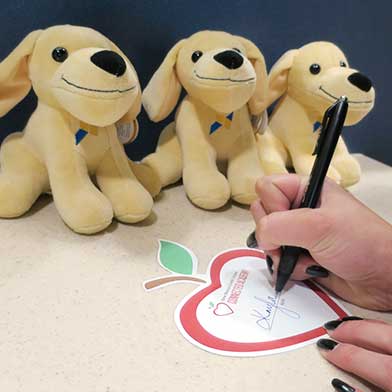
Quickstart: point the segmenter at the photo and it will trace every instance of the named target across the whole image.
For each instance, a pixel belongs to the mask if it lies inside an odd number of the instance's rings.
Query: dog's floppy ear
[[[134,73],[136,79],[136,83],[137,95],[132,105],[128,111],[118,122],[120,124],[128,124],[133,122],[141,111],[141,104],[142,96],[141,87],[139,82],[137,73],[132,63],[120,48],[112,42],[113,41],[108,40],[111,46],[113,51],[114,51],[123,57],[128,63],[131,67]]]
[[[142,95],[141,88],[138,80],[137,83],[137,87],[136,87],[138,90],[137,95],[131,107],[127,113],[118,121],[121,123],[128,123],[136,119],[141,110],[142,99]]]
[[[0,64],[0,118],[6,114],[22,100],[29,92],[31,88],[31,82],[28,73],[28,58],[32,53],[36,42],[42,31],[43,30],[39,30],[31,32],[23,40]]]
[[[167,117],[175,107],[180,96],[181,90],[181,84],[177,77],[175,67],[179,50],[181,49],[186,40],[185,39],[180,41],[169,51],[164,60],[158,69],[154,74],[143,92],[143,105],[149,117],[152,121],[157,122]]]
[[[257,79],[255,92],[251,99],[249,100],[248,104],[250,111],[252,115],[257,115],[263,112],[267,106],[268,82],[266,66],[265,62],[264,57],[261,52],[255,44],[249,40],[239,36],[238,37],[244,46],[246,50],[247,57],[251,62],[255,70]]]
[[[288,78],[289,72],[293,64],[295,56],[297,55],[298,51],[297,49],[293,49],[288,51],[283,54],[273,66],[270,71],[268,79],[268,106],[274,102],[286,92],[288,87]]]

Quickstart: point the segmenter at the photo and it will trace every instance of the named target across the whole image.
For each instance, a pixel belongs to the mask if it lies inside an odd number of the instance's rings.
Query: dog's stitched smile
[[[357,104],[368,104],[373,102],[372,100],[362,101],[358,101],[348,100],[348,103]],[[339,98],[333,95],[327,91],[321,86],[319,86],[319,89],[327,95],[332,98],[336,100]]]
[[[254,77],[246,79],[240,79],[224,78],[220,78],[204,77],[200,75],[195,71],[194,70],[194,75],[199,79],[205,80],[222,81],[230,81],[236,83],[243,83],[253,81],[256,79]]]
[[[104,93],[123,93],[128,92],[136,88],[136,85],[126,89],[120,90],[122,89],[105,90],[89,88],[77,85],[78,84],[73,83],[68,80],[62,75],[61,80],[62,80],[67,84],[73,87],[86,91]]]

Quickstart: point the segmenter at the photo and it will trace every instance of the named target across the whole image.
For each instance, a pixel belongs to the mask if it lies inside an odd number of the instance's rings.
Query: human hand
[[[392,391],[392,326],[382,321],[374,320],[365,320],[355,317],[348,317],[341,320],[336,320],[326,323],[324,327],[332,339],[320,339],[317,344],[323,357],[338,367],[363,379],[381,388],[386,391]],[[340,392],[362,392],[350,386],[340,380],[334,379],[332,383],[336,390]]]
[[[326,179],[320,201],[319,209],[297,209],[304,193],[307,182],[307,178],[291,174],[287,175],[264,177],[257,182],[256,189],[259,199],[252,204],[251,211],[256,223],[256,236],[259,247],[263,249],[269,257],[270,270],[277,271],[279,262],[281,245],[298,246],[307,249],[309,253],[301,255],[291,279],[302,280],[313,278],[319,283],[349,302],[372,309],[385,310],[392,310],[392,226],[382,219],[347,192],[331,180]]]

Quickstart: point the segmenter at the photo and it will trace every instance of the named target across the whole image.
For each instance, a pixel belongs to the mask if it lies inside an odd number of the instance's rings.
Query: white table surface
[[[178,302],[196,286],[188,284],[178,284],[147,293],[142,288],[142,281],[164,274],[156,262],[157,238],[173,240],[190,247],[198,256],[201,270],[205,270],[210,258],[225,249],[242,246],[253,225],[247,209],[232,205],[219,212],[208,212],[194,207],[187,201],[181,185],[164,191],[155,205],[152,217],[146,222],[134,226],[115,223],[104,233],[93,236],[80,236],[69,230],[60,219],[49,196],[43,196],[26,216],[13,220],[0,220],[0,392],[152,392],[179,391],[194,392],[331,391],[330,380],[335,376],[362,387],[366,391],[371,389],[324,361],[314,345],[284,354],[254,358],[230,358],[207,353],[187,342],[176,329],[173,319],[173,312]],[[351,189],[354,194],[386,219],[392,222],[392,168],[360,155],[359,159],[364,172],[360,183]],[[344,304],[354,315],[392,320],[392,314],[372,312]]]

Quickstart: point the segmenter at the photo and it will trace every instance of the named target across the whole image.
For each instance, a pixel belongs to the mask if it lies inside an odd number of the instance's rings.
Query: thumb
[[[333,231],[333,225],[331,219],[320,209],[312,209],[305,208],[293,210],[275,212],[261,218],[257,223],[256,234],[257,241],[260,247],[265,250],[271,250],[276,249],[283,245],[288,245],[301,247],[307,249],[313,253],[317,253],[317,249],[325,249],[327,241]]]

